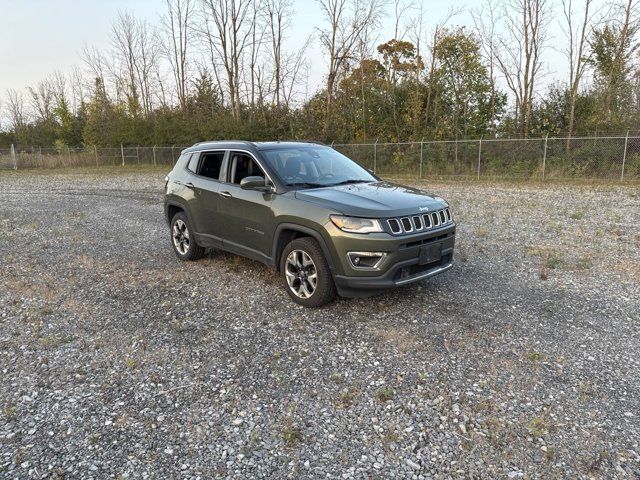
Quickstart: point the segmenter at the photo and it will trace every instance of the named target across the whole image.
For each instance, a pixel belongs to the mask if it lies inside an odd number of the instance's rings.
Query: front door
[[[224,223],[223,244],[228,249],[255,259],[263,259],[270,256],[271,237],[272,233],[268,227],[273,224],[273,214],[270,207],[275,194],[254,190],[245,190],[240,187],[240,181],[247,176],[260,176],[265,177],[265,173],[252,156],[242,152],[230,152],[226,177],[226,182],[220,184],[218,210],[221,221]]]

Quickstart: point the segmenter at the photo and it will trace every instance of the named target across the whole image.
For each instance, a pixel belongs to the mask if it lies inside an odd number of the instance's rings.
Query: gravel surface
[[[451,201],[459,223],[455,267],[444,275],[369,299],[340,300],[321,310],[308,310],[291,303],[276,273],[261,264],[216,251],[196,263],[182,263],[173,256],[162,211],[162,172],[0,173],[0,478],[639,478],[640,474],[640,195],[639,187],[445,183],[423,184]]]

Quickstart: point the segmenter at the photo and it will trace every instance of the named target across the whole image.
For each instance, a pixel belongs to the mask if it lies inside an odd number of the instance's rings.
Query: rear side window
[[[221,170],[224,157],[224,152],[208,152],[201,154],[200,159],[199,168],[197,173],[202,176],[213,179],[219,180]]]
[[[195,155],[192,155],[188,165],[187,168],[194,173],[196,173],[198,164],[199,157],[197,154],[193,154]]]
[[[175,164],[183,167],[189,163],[189,159],[190,159],[192,155],[189,153],[182,153]]]

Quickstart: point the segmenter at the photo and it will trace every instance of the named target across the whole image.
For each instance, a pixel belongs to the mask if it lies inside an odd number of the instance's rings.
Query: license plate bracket
[[[419,265],[423,265],[431,263],[440,260],[442,256],[442,243],[438,241],[438,243],[420,246],[419,253]]]

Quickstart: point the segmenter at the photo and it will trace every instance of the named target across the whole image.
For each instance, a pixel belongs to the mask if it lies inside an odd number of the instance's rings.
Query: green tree
[[[387,93],[388,101],[391,107],[391,111],[395,133],[395,140],[398,142],[403,135],[403,124],[399,111],[401,106],[405,106],[407,95],[409,92],[406,87],[424,68],[424,64],[421,58],[417,53],[415,45],[410,42],[393,39],[378,46],[377,50],[382,55],[384,71],[386,75]],[[403,82],[403,88],[398,88],[398,82]]]
[[[435,83],[438,100],[435,105],[440,111],[434,111],[432,117],[438,119],[435,128],[435,134],[441,137],[476,136],[490,130],[494,115],[494,107],[498,118],[506,103],[506,95],[492,87],[492,80],[485,65],[481,61],[479,40],[473,34],[466,32],[464,28],[453,30],[445,30],[439,38],[435,48],[437,67],[432,78],[428,80]]]
[[[633,93],[631,75],[633,68],[633,60],[640,47],[640,44],[633,40],[639,28],[638,23],[628,25],[624,23],[620,26],[611,23],[594,30],[590,45],[592,52],[591,64],[594,68],[595,86],[600,107],[598,113],[598,121],[591,123],[599,123],[610,128],[623,128],[627,126],[633,112]]]

